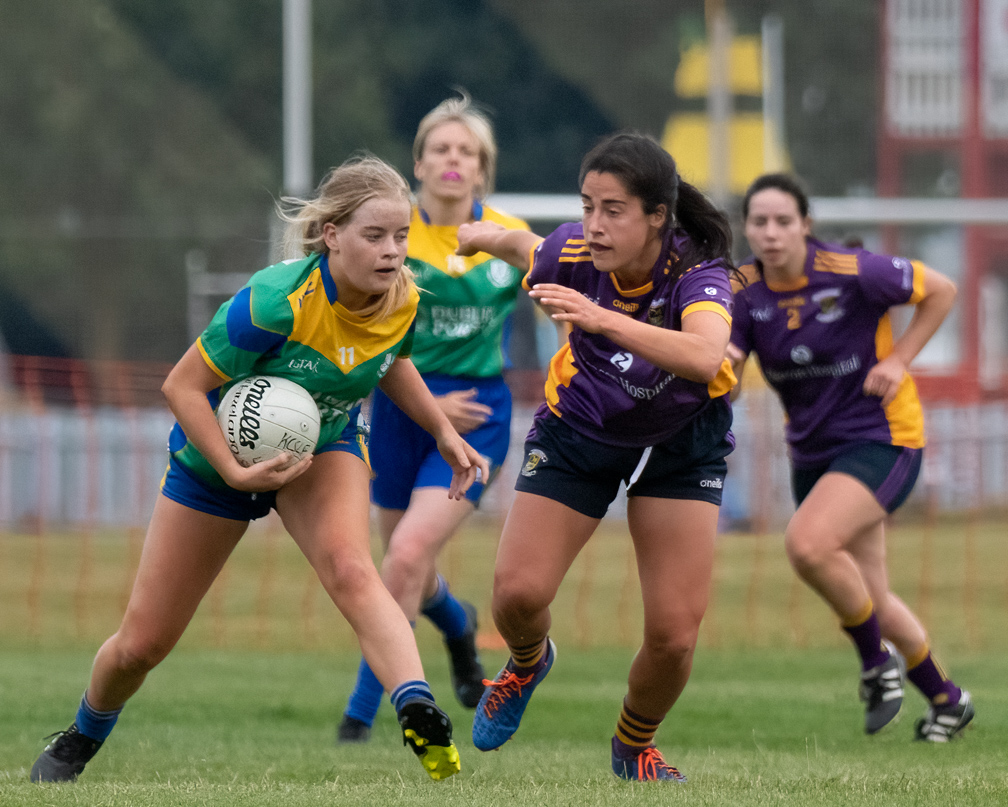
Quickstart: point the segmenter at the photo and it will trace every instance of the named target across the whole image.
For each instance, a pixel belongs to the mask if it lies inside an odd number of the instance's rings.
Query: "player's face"
[[[648,283],[651,271],[660,253],[662,241],[661,233],[665,222],[665,209],[663,205],[655,213],[646,214],[641,199],[629,193],[619,178],[612,174],[592,171],[585,175],[581,190],[584,234],[595,266],[598,270],[616,274],[622,285],[631,284],[630,289]]]
[[[337,289],[338,300],[348,309],[356,310],[364,307],[391,288],[400,272],[407,252],[407,241],[410,219],[410,204],[404,199],[372,198],[360,206],[348,221],[339,226],[329,223],[322,228],[327,247],[330,270]]]
[[[481,156],[479,142],[469,129],[459,121],[449,121],[433,128],[426,139],[421,157],[415,164],[414,175],[421,184],[421,195],[428,194],[438,199],[449,201],[473,199],[477,188],[484,179],[481,167]]]
[[[750,199],[748,214],[745,221],[745,235],[754,255],[763,263],[764,271],[777,272],[800,273],[803,269],[807,251],[806,238],[811,232],[810,218],[801,216],[796,199],[791,194],[776,188],[767,188],[754,194]]]

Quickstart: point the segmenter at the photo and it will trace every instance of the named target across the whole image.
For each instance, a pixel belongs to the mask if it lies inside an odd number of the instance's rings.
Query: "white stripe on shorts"
[[[627,492],[636,483],[642,474],[649,459],[652,451],[652,447],[647,447],[644,451],[639,462],[627,484]]]

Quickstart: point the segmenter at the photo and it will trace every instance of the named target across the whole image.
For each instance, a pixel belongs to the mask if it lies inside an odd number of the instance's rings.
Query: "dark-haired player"
[[[932,655],[924,627],[901,599],[890,591],[886,566],[885,519],[908,497],[918,475],[925,440],[922,408],[908,367],[951,310],[957,290],[950,280],[919,262],[821,242],[812,237],[807,196],[793,176],[772,173],[754,180],[743,200],[746,235],[754,260],[743,269],[751,281],[737,293],[729,354],[739,377],[748,353],[756,353],[764,376],[785,407],[794,496],[798,506],[784,535],[788,556],[797,573],[830,605],[859,652],[862,667],[860,693],[866,704],[865,729],[871,735],[895,718],[903,699],[903,657],[908,668],[907,676],[929,701],[929,709],[915,729],[919,739],[941,742],[955,737],[975,714],[969,693],[951,681]],[[916,307],[906,330],[894,341],[888,310],[905,303]]]
[[[728,452],[732,450],[729,392],[734,380],[725,354],[731,323],[731,235],[727,220],[692,186],[680,179],[673,158],[648,136],[621,133],[603,141],[584,157],[581,170],[582,223],[564,225],[543,241],[528,233],[472,223],[459,229],[460,251],[481,249],[516,265],[531,264],[526,287],[554,320],[571,325],[570,338],[551,361],[545,395],[525,444],[526,458],[501,538],[495,568],[493,616],[512,656],[485,692],[474,717],[473,740],[478,749],[491,750],[504,744],[517,729],[530,696],[554,663],[557,649],[549,638],[550,606],[569,567],[592,535],[623,482],[628,489],[627,520],[636,554],[644,608],[644,638],[629,673],[629,685],[611,743],[611,769],[623,779],[683,782],[686,777],[664,760],[654,744],[655,733],[688,681],[700,623],[708,601],[716,527]]]

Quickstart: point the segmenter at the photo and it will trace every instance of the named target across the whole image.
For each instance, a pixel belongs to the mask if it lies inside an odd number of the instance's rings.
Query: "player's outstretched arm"
[[[430,392],[416,368],[408,358],[397,358],[379,385],[382,390],[404,413],[432,435],[437,442],[439,451],[454,472],[449,492],[450,498],[461,499],[479,475],[486,482],[489,478],[489,466],[487,460],[466,443],[452,425],[449,419]]]
[[[230,451],[206,395],[221,385],[222,380],[207,364],[199,350],[194,343],[172,370],[161,387],[169,406],[189,440],[210,463],[229,486],[239,490],[258,492],[278,489],[308,469],[312,458],[308,456],[292,464],[292,455],[285,454],[247,468],[240,465]]]
[[[494,256],[523,271],[527,272],[531,268],[530,252],[544,239],[528,230],[510,229],[491,221],[478,221],[461,224],[458,229],[458,246],[456,253],[463,256],[470,256],[482,251]]]

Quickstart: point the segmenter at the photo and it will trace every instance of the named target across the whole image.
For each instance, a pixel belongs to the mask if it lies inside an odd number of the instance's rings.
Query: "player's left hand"
[[[895,399],[907,370],[906,364],[894,353],[877,363],[868,373],[863,384],[863,390],[866,395],[880,397],[882,407],[888,406]]]
[[[453,499],[461,500],[475,481],[486,483],[489,479],[489,464],[486,458],[481,455],[455,432],[451,429],[451,434],[443,435],[437,442],[439,452],[452,469],[453,473],[448,496]]]
[[[607,318],[611,313],[591,301],[579,292],[561,285],[549,283],[542,283],[533,285],[529,295],[544,308],[554,321],[566,322],[576,326],[589,333],[598,333],[603,330]]]

